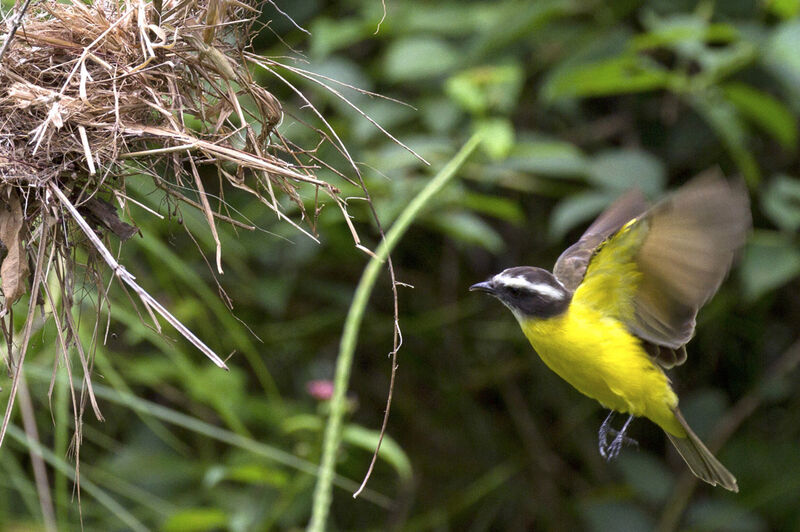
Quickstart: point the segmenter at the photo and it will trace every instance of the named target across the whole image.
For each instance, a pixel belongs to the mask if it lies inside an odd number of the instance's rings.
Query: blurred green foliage
[[[351,384],[350,419],[345,429],[330,527],[334,530],[651,530],[677,510],[681,527],[696,530],[791,530],[800,528],[800,422],[796,372],[767,373],[797,339],[800,207],[797,125],[800,106],[800,1],[668,1],[388,2],[386,19],[379,1],[294,2],[281,7],[312,35],[308,36],[266,4],[262,20],[272,22],[254,42],[264,55],[287,56],[287,44],[303,53],[296,66],[409,103],[405,106],[336,86],[356,105],[431,163],[428,168],[329,92],[284,71],[326,116],[359,162],[381,220],[387,226],[473,131],[488,133],[491,139],[411,230],[394,255],[399,280],[414,286],[399,290],[403,341],[388,436],[367,493],[354,502],[350,495],[365,472],[383,415],[390,365],[392,302],[385,276],[364,323]],[[335,205],[324,207],[318,218],[319,245],[295,231],[246,195],[225,194],[237,217],[260,227],[254,233],[220,225],[225,275],[212,275],[213,240],[201,215],[185,208],[176,216],[162,194],[132,177],[127,184],[133,197],[167,217],[162,220],[131,204],[131,215],[144,234],[125,245],[121,262],[161,301],[220,353],[232,353],[230,374],[217,369],[169,330],[158,336],[120,288],[111,289],[108,337],[95,353],[94,377],[104,422],[85,411],[80,459],[82,519],[86,530],[159,529],[169,531],[298,529],[308,520],[326,406],[306,389],[313,380],[331,378],[344,316],[367,257],[356,249]],[[718,457],[739,477],[739,495],[700,485],[684,505],[676,495],[687,469],[665,444],[661,431],[644,420],[635,423],[632,434],[641,444],[607,465],[596,452],[596,430],[605,413],[542,366],[504,308],[468,293],[466,287],[507,266],[526,264],[547,267],[603,207],[632,185],[654,199],[712,165],[744,180],[750,189],[756,229],[732,277],[702,313],[687,364],[670,372],[687,418],[705,439],[722,423],[738,423]],[[63,368],[47,399],[57,338],[51,323],[39,331],[25,364],[37,418],[60,529],[78,531],[80,519],[72,482],[71,401]],[[42,514],[21,423],[18,412],[0,458],[0,521],[9,529],[41,528]],[[314,142],[314,134],[300,125],[302,101],[264,72],[254,72],[286,105],[282,132],[301,143]],[[356,224],[370,247],[378,242],[364,203],[350,201]],[[87,345],[95,325],[93,288],[78,293]],[[323,143],[316,155],[346,169],[336,150]],[[358,196],[358,189],[322,170],[348,196]],[[757,408],[742,414],[742,397]]]

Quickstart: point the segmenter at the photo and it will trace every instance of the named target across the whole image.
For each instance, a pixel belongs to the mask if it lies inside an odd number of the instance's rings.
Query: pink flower
[[[331,380],[323,379],[316,380],[313,380],[306,383],[306,390],[309,395],[320,401],[330,400],[333,394],[334,389],[334,385]]]

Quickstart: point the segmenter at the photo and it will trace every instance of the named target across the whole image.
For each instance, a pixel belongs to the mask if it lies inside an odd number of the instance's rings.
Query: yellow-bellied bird
[[[531,344],[546,365],[581,392],[612,411],[599,429],[599,453],[608,460],[615,458],[628,440],[624,435],[634,415],[646,417],[662,428],[695,475],[710,484],[738,492],[736,478],[716,459],[688,425],[678,409],[678,399],[662,369],[681,364],[686,360],[685,344],[694,336],[696,312],[713,296],[726,275],[752,224],[746,191],[715,174],[702,175],[650,209],[640,191],[630,191],[597,218],[580,239],[560,256],[552,273],[540,268],[521,266],[507,269],[469,289],[490,293],[511,310]],[[614,411],[630,414],[620,431],[610,429]]]

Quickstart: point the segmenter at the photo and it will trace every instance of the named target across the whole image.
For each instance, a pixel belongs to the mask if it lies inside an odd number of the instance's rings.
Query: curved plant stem
[[[346,396],[358,334],[368,300],[383,264],[393,249],[430,199],[444,188],[480,143],[480,135],[474,134],[461,149],[409,204],[389,230],[365,269],[357,287],[346,319],[341,339],[334,381],[334,390],[330,405],[330,412],[324,435],[322,455],[314,494],[311,520],[307,528],[308,532],[320,532],[324,531],[330,507],[335,460],[340,442],[342,422],[346,407]]]

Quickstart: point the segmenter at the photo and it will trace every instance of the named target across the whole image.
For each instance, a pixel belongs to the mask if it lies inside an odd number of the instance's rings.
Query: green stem
[[[322,532],[325,528],[332,498],[332,484],[335,467],[335,460],[340,443],[342,422],[346,408],[346,394],[350,377],[358,333],[368,301],[378,276],[386,259],[422,209],[453,177],[480,143],[480,135],[474,134],[461,149],[409,204],[389,230],[365,269],[356,290],[344,325],[334,381],[334,390],[330,405],[330,412],[324,435],[322,455],[314,494],[311,520],[307,528],[308,532]]]

